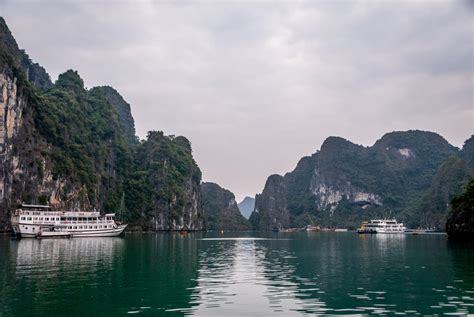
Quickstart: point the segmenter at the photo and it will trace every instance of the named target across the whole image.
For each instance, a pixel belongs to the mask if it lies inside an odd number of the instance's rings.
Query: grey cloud
[[[438,132],[459,147],[474,130],[473,81],[473,12],[465,2],[351,2],[347,1],[245,2],[184,1],[180,2],[128,1],[4,1],[0,1],[0,10],[21,46],[54,76],[69,68],[76,68],[89,86],[109,84],[117,88],[132,106],[138,132],[142,138],[148,130],[159,129],[171,134],[183,134],[192,141],[196,158],[206,180],[215,181],[235,192],[238,198],[261,191],[268,174],[290,171],[302,156],[314,153],[328,135],[339,135],[365,145],[371,144],[386,131],[418,128]]]

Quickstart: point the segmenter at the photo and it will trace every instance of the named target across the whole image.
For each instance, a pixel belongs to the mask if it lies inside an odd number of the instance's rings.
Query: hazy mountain
[[[247,196],[239,203],[238,202],[238,207],[241,214],[247,219],[249,219],[250,216],[254,209],[255,205],[255,199]]]

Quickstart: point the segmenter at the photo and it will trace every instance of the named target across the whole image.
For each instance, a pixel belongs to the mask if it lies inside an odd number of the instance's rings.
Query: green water
[[[134,314],[144,316],[248,316],[345,315],[433,315],[474,313],[474,250],[472,246],[449,244],[446,235],[358,235],[354,233],[271,233],[264,235],[254,233],[232,234],[176,234],[128,234],[121,238],[108,238],[57,240],[12,240],[8,237],[0,237],[0,316],[101,316]]]

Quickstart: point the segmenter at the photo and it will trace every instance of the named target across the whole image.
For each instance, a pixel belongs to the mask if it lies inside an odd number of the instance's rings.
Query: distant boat
[[[383,233],[387,234],[392,233],[405,233],[406,228],[403,223],[399,223],[394,219],[378,219],[374,220],[370,220],[369,222],[363,222],[361,226],[356,232],[363,234],[370,233],[368,234],[377,233]]]
[[[26,238],[42,238],[87,237],[108,237],[119,236],[125,229],[128,225],[115,221],[115,214],[113,213],[102,215],[98,212],[51,211],[49,206],[39,205],[22,205],[12,216],[11,221],[15,235]]]

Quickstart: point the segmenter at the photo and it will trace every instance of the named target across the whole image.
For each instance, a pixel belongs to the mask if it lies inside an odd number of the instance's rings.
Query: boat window
[[[33,217],[28,217],[27,221],[28,220],[30,220],[31,222],[32,218]]]
[[[92,226],[89,226],[89,229],[92,229]]]
[[[74,226],[74,229],[77,229],[77,226]]]
[[[21,220],[25,220],[26,217],[21,217]]]

